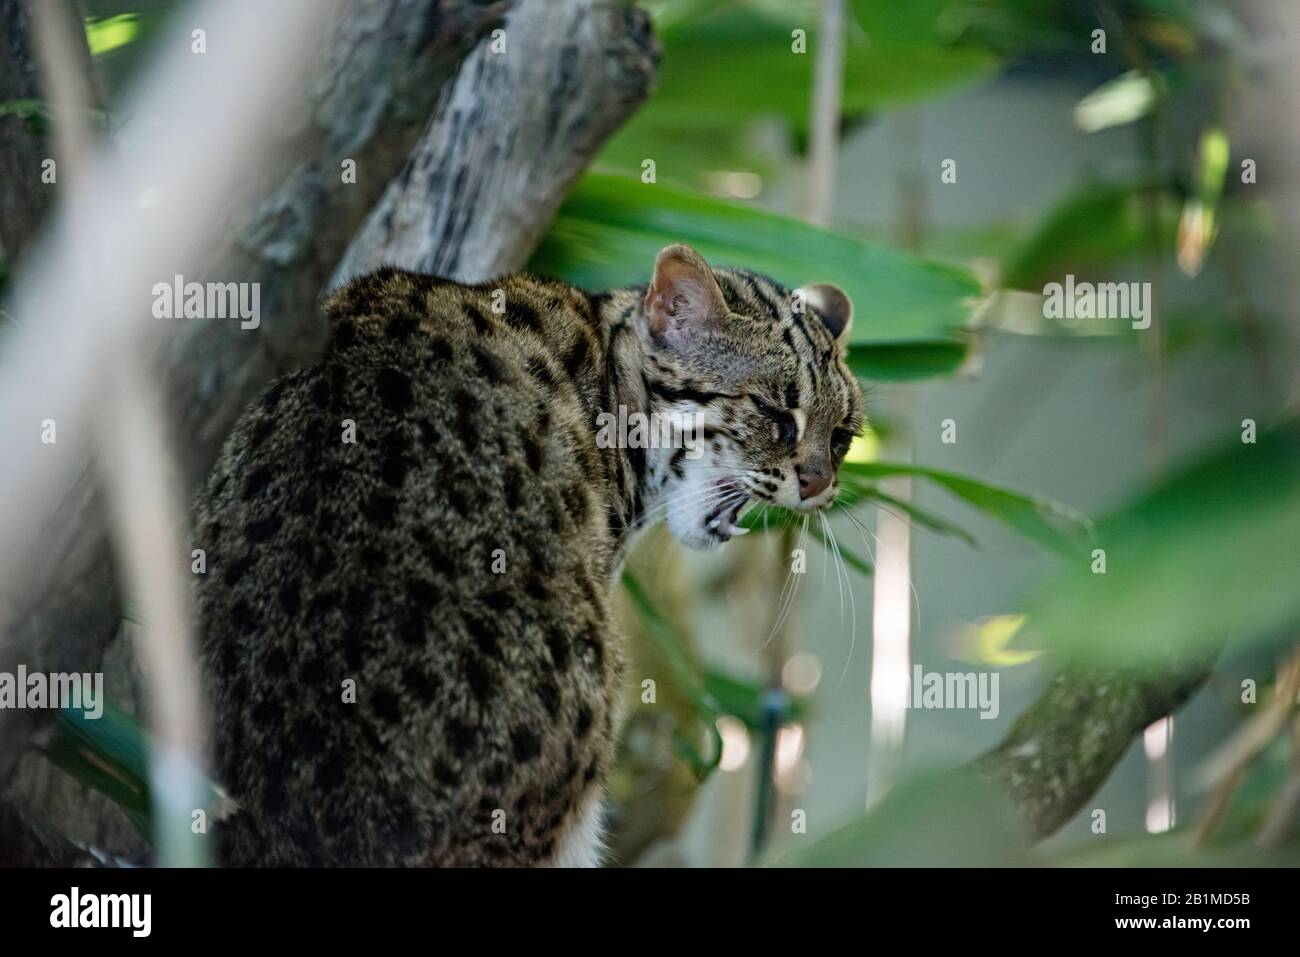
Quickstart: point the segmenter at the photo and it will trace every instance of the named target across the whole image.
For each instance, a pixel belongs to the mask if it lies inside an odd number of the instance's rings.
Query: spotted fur
[[[193,512],[194,544],[207,552],[208,572],[197,578],[207,680],[217,713],[216,748],[220,776],[241,809],[222,831],[221,858],[232,865],[514,865],[592,863],[596,860],[600,788],[614,756],[625,656],[610,612],[609,593],[634,530],[665,514],[679,540],[703,548],[725,540],[705,522],[720,496],[764,499],[793,507],[819,507],[830,499],[800,501],[799,474],[836,468],[861,421],[860,396],[830,314],[798,310],[792,292],[756,274],[723,268],[712,273],[727,311],[674,345],[656,335],[648,318],[660,271],[648,286],[591,295],[562,282],[521,275],[471,286],[387,268],[353,281],[327,299],[330,342],[320,362],[281,377],[243,414]],[[596,416],[621,404],[641,411],[698,410],[707,414],[707,453],[694,461],[671,449],[600,448]],[[680,340],[688,297],[669,298]]]

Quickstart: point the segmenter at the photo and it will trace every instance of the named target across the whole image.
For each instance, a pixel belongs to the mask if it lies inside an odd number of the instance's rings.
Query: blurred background
[[[754,268],[788,284],[836,282],[856,304],[851,363],[865,385],[870,428],[852,447],[828,524],[750,514],[755,533],[712,555],[686,554],[655,529],[629,562],[620,602],[635,652],[621,757],[611,787],[611,845],[617,865],[1095,864],[1298,863],[1300,619],[1300,338],[1293,297],[1296,8],[1286,3],[1147,0],[643,0],[659,50],[653,93],[583,157],[526,264],[592,289],[642,282],[660,246],[685,240],[714,262]],[[104,136],[128,121],[118,102],[190,5],[85,0],[86,40],[102,95]],[[1142,282],[1153,303],[1147,329],[1124,318],[1049,319],[1047,285]],[[915,671],[998,676],[996,709],[912,707]],[[134,780],[137,837],[150,833],[142,738],[133,757],[101,739],[84,746]],[[0,102],[4,121],[37,125],[51,118],[37,102]],[[82,788],[97,783],[68,758],[58,765]],[[147,704],[122,700],[124,735],[132,714],[147,720]]]

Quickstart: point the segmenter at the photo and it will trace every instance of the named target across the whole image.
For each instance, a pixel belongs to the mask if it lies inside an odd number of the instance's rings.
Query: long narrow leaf
[[[1091,523],[1082,514],[1061,504],[1031,497],[956,474],[914,465],[876,462],[870,463],[845,462],[841,471],[871,479],[902,475],[920,477],[939,485],[980,511],[999,520],[1037,543],[1060,553],[1077,554],[1091,536]]]

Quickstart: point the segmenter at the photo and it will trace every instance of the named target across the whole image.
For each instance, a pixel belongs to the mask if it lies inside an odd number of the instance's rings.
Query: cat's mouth
[[[734,536],[746,534],[751,530],[739,525],[741,513],[751,500],[748,491],[738,482],[732,479],[725,479],[716,483],[721,491],[720,502],[705,515],[704,524],[706,533],[719,543],[725,543]]]

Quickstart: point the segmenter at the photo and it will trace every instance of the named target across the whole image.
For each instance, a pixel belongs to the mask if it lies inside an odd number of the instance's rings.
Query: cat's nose
[[[799,478],[800,492],[800,499],[805,500],[817,496],[830,485],[831,477],[829,473],[818,470],[801,474]]]

